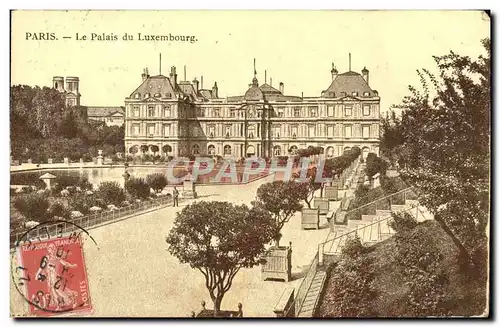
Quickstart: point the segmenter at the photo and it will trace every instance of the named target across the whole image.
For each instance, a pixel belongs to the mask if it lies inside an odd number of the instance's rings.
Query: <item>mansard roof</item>
[[[325,97],[338,97],[347,95],[351,95],[353,92],[357,92],[362,97],[367,91],[370,96],[376,96],[375,92],[370,87],[363,77],[358,73],[351,71],[337,75],[331,84],[323,93]]]
[[[160,97],[168,97],[167,94],[170,94],[170,97],[174,98],[175,96],[179,95],[179,90],[175,90],[169,78],[163,75],[158,75],[154,76],[148,76],[146,80],[142,82],[142,83],[135,91],[130,94],[129,98],[135,98],[138,93],[140,98],[144,98],[145,94],[149,94],[150,97],[154,97],[156,94],[160,94]]]

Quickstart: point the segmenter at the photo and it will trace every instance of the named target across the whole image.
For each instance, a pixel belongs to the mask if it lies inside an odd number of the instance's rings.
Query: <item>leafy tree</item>
[[[109,181],[107,182],[101,182],[97,191],[96,194],[97,197],[103,199],[106,204],[110,204],[119,205],[125,200],[125,195],[124,191],[120,185],[116,182]]]
[[[147,183],[143,178],[130,178],[126,183],[126,188],[127,192],[135,198],[144,199],[148,198],[150,195],[150,187]]]
[[[153,173],[155,174],[150,174],[146,176],[146,180],[148,184],[151,188],[157,192],[161,192],[163,189],[167,184],[167,180],[164,174],[160,173]]]
[[[260,186],[257,191],[256,201],[253,202],[254,206],[261,207],[271,213],[274,219],[275,229],[273,239],[275,242],[275,246],[279,246],[279,241],[282,237],[280,232],[285,223],[287,223],[296,212],[302,209],[302,205],[300,202],[308,191],[308,188],[304,187],[304,183],[298,183],[294,181],[274,181]]]
[[[396,112],[394,110],[390,110],[390,111],[386,113],[386,117],[382,118],[380,127],[381,131],[380,144],[380,151],[381,155],[388,159],[392,164],[396,163],[399,151],[400,153],[403,149],[404,139],[402,125],[400,119],[396,116]]]
[[[149,146],[147,145],[141,145],[140,148],[142,153],[145,153],[149,151]]]
[[[326,317],[368,317],[376,315],[372,304],[377,295],[376,288],[373,284],[375,277],[373,263],[373,259],[369,257],[368,250],[361,243],[360,239],[356,236],[347,240],[345,246],[343,247],[339,262],[332,270],[330,283],[332,291],[325,294],[323,304]]]
[[[385,175],[385,173],[387,169],[387,163],[382,159],[375,154],[373,153],[369,153],[366,158],[366,164],[365,173],[368,177],[372,178],[375,174],[379,173],[381,175]]]
[[[318,167],[311,167],[307,169],[306,181],[302,182],[301,181],[302,187],[300,194],[303,196],[302,200],[304,200],[308,206],[308,208],[311,208],[311,202],[313,198],[316,191],[322,189],[323,185],[321,182],[316,182],[316,175],[318,172]],[[300,173],[294,173],[293,175],[294,179],[300,178]]]
[[[400,176],[420,189],[420,202],[434,214],[434,218],[452,239],[459,250],[464,263],[471,267],[474,250],[482,248],[487,241],[486,228],[489,217],[490,113],[491,108],[490,83],[490,39],[482,41],[487,54],[476,59],[450,52],[447,56],[434,57],[439,70],[439,76],[435,76],[425,69],[418,73],[421,79],[423,91],[410,87],[411,94],[403,99],[403,103],[396,108],[402,109],[401,127],[404,140],[403,149],[398,159],[405,163]]]
[[[17,196],[14,201],[14,208],[18,211],[30,221],[36,221],[40,223],[44,222],[49,218],[47,213],[49,206],[49,202],[44,194],[31,193],[27,195]]]
[[[223,298],[231,286],[234,278],[241,268],[249,268],[263,263],[262,256],[265,252],[265,244],[271,240],[274,234],[274,226],[272,218],[268,212],[258,207],[249,208],[245,205],[236,205],[226,202],[214,201],[210,202],[200,201],[187,206],[177,215],[174,225],[166,239],[169,246],[168,251],[183,263],[188,263],[191,267],[200,271],[205,279],[205,283],[214,305],[214,316],[218,316]]]
[[[156,145],[152,145],[150,148],[154,155],[156,155],[159,151],[159,147]]]

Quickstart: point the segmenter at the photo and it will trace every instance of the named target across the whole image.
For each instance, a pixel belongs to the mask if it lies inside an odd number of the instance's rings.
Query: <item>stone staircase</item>
[[[391,237],[395,232],[389,225],[392,217],[392,213],[407,212],[413,216],[420,222],[426,220],[433,219],[432,214],[428,212],[425,208],[418,206],[417,200],[406,200],[404,205],[391,205],[391,210],[376,210],[376,215],[362,215],[360,220],[349,220],[346,225],[335,225],[333,233],[330,233],[329,237],[324,244],[324,255],[339,255],[348,238],[358,235],[363,245],[371,246]]]
[[[310,287],[307,293],[306,297],[298,314],[297,313],[297,317],[313,317],[314,311],[317,305],[320,296],[320,292],[322,291],[324,284],[326,280],[326,272],[322,270],[318,270],[315,275]]]

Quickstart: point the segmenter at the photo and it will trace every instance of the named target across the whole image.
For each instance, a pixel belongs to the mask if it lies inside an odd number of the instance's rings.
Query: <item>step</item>
[[[298,317],[312,317],[314,313],[316,305],[318,302],[319,297],[326,278],[326,272],[322,271],[317,271],[312,283],[308,291],[304,302],[299,310]]]
[[[404,211],[409,209],[412,207],[405,205],[391,205],[391,210],[394,212]]]
[[[347,228],[350,230],[357,229],[357,227],[361,225],[364,225],[368,222],[361,220],[356,220],[352,219],[354,220],[348,220]]]
[[[377,223],[373,224],[372,223],[370,230],[371,228],[370,241],[374,242],[378,242],[379,240],[379,224]]]
[[[380,222],[380,234],[383,235],[390,235],[392,234],[391,229],[388,224],[389,220],[390,219],[387,219]]]
[[[362,215],[362,219],[360,219],[366,222],[373,222],[375,218],[379,217],[376,215]]]
[[[386,217],[390,216],[392,212],[391,210],[376,210],[376,214],[377,216]]]
[[[406,200],[405,203],[408,206],[417,206],[419,202],[418,200]]]
[[[371,241],[371,235],[372,225],[368,225],[363,228],[362,233],[360,233],[360,237],[363,244],[364,244]]]

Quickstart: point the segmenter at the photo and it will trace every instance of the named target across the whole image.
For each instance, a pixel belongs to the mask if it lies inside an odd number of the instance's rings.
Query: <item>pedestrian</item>
[[[175,186],[174,185],[173,194],[173,204],[174,208],[176,206],[178,207],[179,206],[178,202],[179,192]]]

